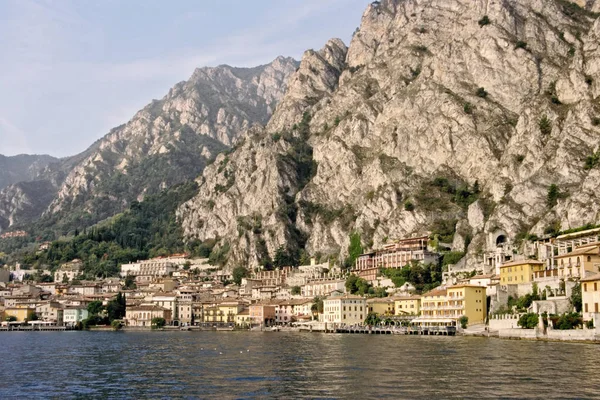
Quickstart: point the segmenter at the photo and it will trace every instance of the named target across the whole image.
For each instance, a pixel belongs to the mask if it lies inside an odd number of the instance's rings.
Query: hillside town
[[[377,250],[359,255],[351,271],[345,271],[329,262],[319,263],[313,257],[309,265],[279,267],[272,270],[237,268],[231,272],[212,265],[205,258],[189,258],[187,254],[177,254],[120,265],[120,277],[82,281],[83,261],[76,259],[63,264],[56,270],[33,271],[21,265],[0,269],[0,313],[3,330],[40,329],[89,329],[116,321],[113,327],[128,329],[149,329],[153,328],[230,330],[237,329],[303,329],[313,331],[338,331],[352,327],[386,327],[390,333],[447,334],[463,333],[512,337],[555,337],[568,340],[596,340],[600,298],[600,227],[524,243],[520,254],[502,231],[490,236],[490,243],[495,248],[481,255],[480,269],[467,269],[459,262],[447,266],[440,284],[434,287],[420,286],[407,280],[396,280],[394,273],[439,262],[441,255],[432,247],[428,236],[396,240]],[[49,247],[44,243],[40,252]],[[122,301],[120,312],[115,311]]]

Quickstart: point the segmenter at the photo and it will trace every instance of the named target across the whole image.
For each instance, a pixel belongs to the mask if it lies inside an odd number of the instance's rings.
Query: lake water
[[[199,332],[1,332],[0,340],[0,398],[210,398],[382,398],[405,399],[468,398],[598,398],[600,394],[600,349],[599,345],[497,340],[485,338],[343,335],[301,333]]]

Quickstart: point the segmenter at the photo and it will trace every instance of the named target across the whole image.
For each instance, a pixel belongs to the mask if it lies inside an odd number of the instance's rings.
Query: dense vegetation
[[[175,213],[177,207],[197,194],[197,184],[190,182],[148,197],[142,202],[133,201],[130,209],[108,221],[81,232],[77,229],[71,238],[54,241],[46,252],[27,252],[19,256],[20,261],[29,266],[54,268],[63,263],[78,258],[84,262],[83,274],[85,278],[114,276],[118,273],[118,265],[151,257],[162,256],[185,251],[181,228],[176,220]]]
[[[348,293],[353,294],[364,296],[379,297],[387,297],[387,293],[384,288],[379,287],[375,288],[366,280],[355,275],[350,275],[345,282],[345,286]]]
[[[396,287],[399,287],[403,285],[407,282],[413,285],[419,293],[426,292],[433,289],[441,284],[442,278],[442,268],[441,264],[424,264],[414,261],[411,264],[398,269],[381,269],[382,274],[392,280]]]

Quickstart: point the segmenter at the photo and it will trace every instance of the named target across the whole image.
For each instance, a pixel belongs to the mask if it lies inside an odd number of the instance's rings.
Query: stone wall
[[[490,332],[509,329],[515,329],[519,328],[517,324],[520,315],[514,314],[515,315],[509,314],[504,315],[492,316],[489,320],[489,330]]]

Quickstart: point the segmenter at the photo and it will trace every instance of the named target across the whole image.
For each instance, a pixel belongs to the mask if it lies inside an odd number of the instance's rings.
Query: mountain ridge
[[[162,99],[152,101],[134,115],[130,121],[115,128],[85,151],[75,156],[64,159],[34,177],[45,191],[44,196],[31,185],[14,184],[0,191],[0,231],[37,222],[37,229],[51,229],[62,235],[78,227],[83,228],[123,210],[133,200],[140,200],[144,196],[196,177],[214,156],[232,146],[241,134],[255,124],[266,123],[278,100],[283,94],[288,77],[296,68],[296,60],[280,56],[270,63],[251,68],[238,68],[225,65],[214,67],[197,68],[188,80],[176,83]]]
[[[599,170],[585,168],[586,159],[597,152],[600,142],[597,124],[600,71],[597,67],[599,26],[597,2],[589,2],[587,10],[565,0],[500,2],[455,0],[386,0],[369,5],[346,53],[331,41],[320,52],[331,50],[333,65],[316,52],[306,51],[298,71],[290,79],[289,89],[265,129],[204,171],[197,196],[179,208],[178,214],[188,240],[217,240],[219,245],[230,249],[230,264],[262,265],[283,246],[289,253],[346,257],[350,234],[358,230],[367,248],[382,246],[389,239],[427,233],[450,248],[468,253],[461,263],[465,268],[482,266],[486,253],[495,251],[498,237],[505,236],[515,245],[528,233],[542,235],[557,227],[568,228],[600,221],[597,197]]]

